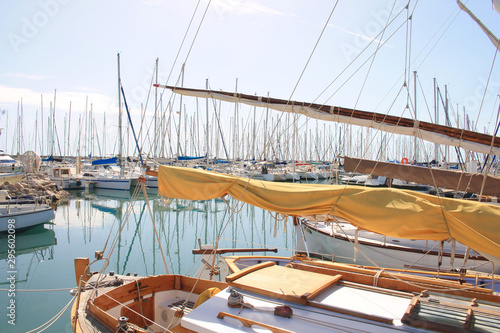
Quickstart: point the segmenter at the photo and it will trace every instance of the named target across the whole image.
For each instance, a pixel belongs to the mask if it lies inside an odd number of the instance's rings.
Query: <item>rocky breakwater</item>
[[[21,181],[14,182],[8,181],[4,181],[0,188],[0,190],[6,190],[11,198],[12,199],[16,198],[19,199],[29,199],[40,200],[55,202],[61,199],[68,197],[69,193],[66,191],[61,189],[49,179],[47,175],[36,173],[30,173],[25,175]]]

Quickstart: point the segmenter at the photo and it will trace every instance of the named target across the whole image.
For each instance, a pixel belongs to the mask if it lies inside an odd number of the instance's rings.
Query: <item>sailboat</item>
[[[54,209],[49,205],[35,201],[24,202],[22,201],[17,202],[9,198],[7,191],[1,189],[0,194],[0,220],[0,233],[15,233],[15,231],[29,228],[43,224],[48,223],[55,218]]]
[[[118,124],[119,130],[119,152],[118,157],[107,159],[102,159],[92,162],[93,167],[104,166],[104,169],[88,171],[83,174],[84,180],[90,184],[95,188],[116,190],[125,191],[130,191],[131,185],[131,176],[124,176],[123,153],[122,120],[122,104],[121,100],[122,92],[122,88],[120,72],[120,53],[117,54],[118,72],[118,94],[119,116],[119,120]],[[118,169],[114,170],[109,166],[113,165],[118,165]]]

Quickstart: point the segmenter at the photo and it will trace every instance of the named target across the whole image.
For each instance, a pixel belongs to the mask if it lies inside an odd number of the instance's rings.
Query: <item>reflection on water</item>
[[[143,275],[166,274],[166,270],[160,249],[162,247],[169,273],[193,275],[199,266],[200,256],[192,255],[192,250],[199,247],[198,238],[202,244],[214,244],[220,235],[219,248],[261,247],[278,248],[278,255],[290,256],[295,246],[294,229],[289,218],[287,225],[266,211],[226,198],[227,202],[236,213],[231,214],[226,203],[219,199],[206,201],[166,200],[148,192],[149,203],[142,194],[129,205],[132,199],[130,192],[97,189],[91,192],[74,192],[71,199],[58,205],[54,225],[47,225],[16,234],[16,290],[39,290],[73,288],[76,283],[73,260],[77,257],[88,257],[93,261],[95,252],[105,249],[104,255],[111,253],[108,269],[121,274],[127,273]],[[4,320],[0,321],[0,331],[26,332],[48,321],[70,301],[71,297],[68,291],[36,292],[17,291],[16,296],[16,325],[15,329]],[[68,311],[47,331],[54,332],[71,332]],[[2,282],[7,282],[6,239],[0,237],[0,246]],[[6,306],[9,299],[6,291],[0,291],[0,296]],[[102,261],[91,266],[91,271],[98,271],[102,265]],[[154,233],[155,227],[158,233],[159,242]]]

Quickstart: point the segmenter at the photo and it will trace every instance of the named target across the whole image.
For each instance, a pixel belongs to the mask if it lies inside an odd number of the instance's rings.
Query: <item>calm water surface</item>
[[[229,205],[239,212],[231,215],[226,203],[219,199],[207,201],[172,200],[167,202],[153,194],[148,194],[148,201],[143,195],[132,201],[129,193],[124,195],[120,192],[109,190],[95,190],[90,192],[72,192],[72,198],[58,205],[53,223],[16,233],[15,284],[15,297],[9,296],[9,263],[7,259],[7,235],[0,235],[1,275],[0,295],[3,310],[0,322],[0,332],[28,332],[45,323],[58,314],[72,298],[68,290],[50,291],[45,290],[74,288],[76,284],[74,269],[74,258],[87,256],[92,261],[96,251],[102,251],[106,245],[105,257],[113,247],[107,271],[144,275],[165,274],[166,270],[161,254],[160,245],[165,254],[165,260],[170,273],[192,275],[199,266],[200,256],[192,255],[192,249],[199,247],[198,239],[204,244],[214,244],[217,235],[221,235],[219,248],[278,247],[278,255],[290,256],[295,246],[295,234],[290,219],[286,222],[265,211],[227,198]],[[71,332],[70,319],[70,307],[44,332]],[[15,325],[8,324],[9,304],[15,299]],[[102,267],[103,260],[92,265],[91,271],[97,271]],[[160,239],[159,244],[154,233],[153,220]],[[117,231],[121,220],[123,221],[121,234]]]

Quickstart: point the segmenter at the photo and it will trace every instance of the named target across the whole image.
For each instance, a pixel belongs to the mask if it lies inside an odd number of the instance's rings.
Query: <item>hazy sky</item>
[[[323,103],[411,117],[404,109],[409,91],[413,97],[413,70],[418,74],[417,109],[419,119],[429,121],[433,115],[433,81],[435,77],[442,92],[447,84],[452,111],[452,122],[457,123],[456,109],[460,110],[458,122],[463,126],[463,107],[473,122],[479,119],[479,131],[493,132],[496,121],[500,83],[500,71],[494,45],[471,19],[459,9],[455,0],[427,0],[411,1],[408,11],[404,9],[406,1],[382,0],[371,1],[365,0],[301,0],[202,0],[151,0],[95,1],[58,0],[18,1],[0,0],[1,61],[0,66],[0,126],[3,130],[0,139],[0,149],[13,153],[19,104],[23,100],[23,132],[26,148],[35,140],[35,119],[40,126],[42,95],[44,118],[48,117],[50,104],[55,98],[58,133],[62,137],[71,101],[71,133],[78,133],[78,118],[91,103],[98,126],[103,126],[102,114],[106,113],[107,136],[116,130],[117,94],[117,53],[121,53],[121,75],[128,102],[139,128],[141,104],[147,105],[146,122],[150,122],[154,108],[152,100],[147,98],[154,70],[155,60],[159,58],[160,83],[175,85],[185,62],[184,87],[204,88],[207,78],[211,89],[235,91],[237,78],[239,92],[310,102]],[[479,0],[465,2],[493,33],[500,37],[500,14],[493,10],[491,0]],[[384,33],[380,34],[390,15],[392,22]],[[409,79],[408,92],[404,86],[404,74]],[[412,13],[412,19],[408,25],[404,20]],[[188,108],[195,102],[187,101]]]

